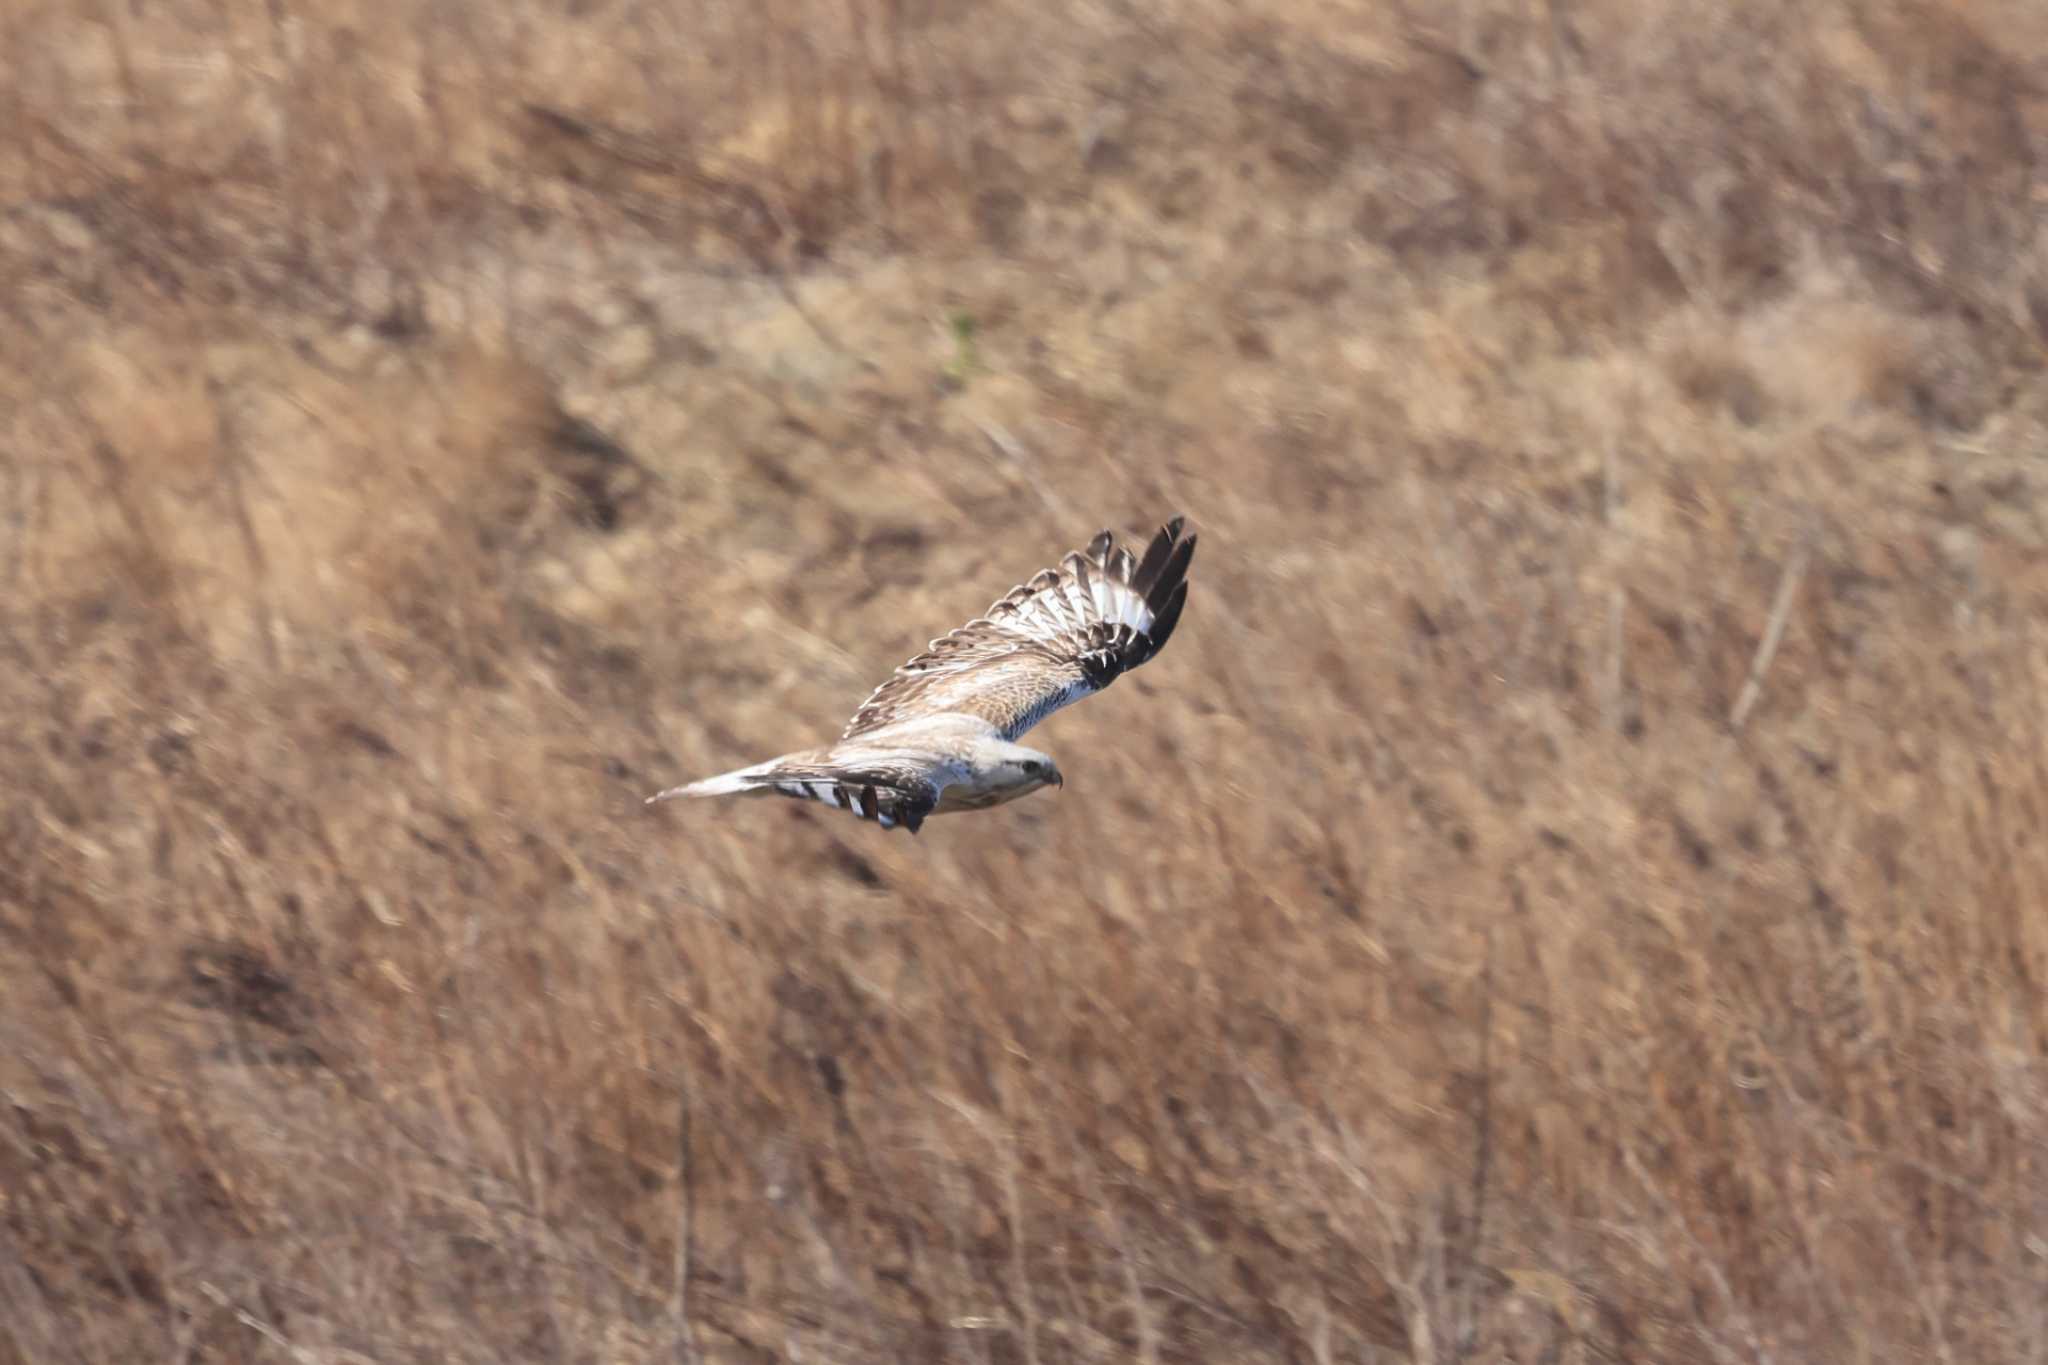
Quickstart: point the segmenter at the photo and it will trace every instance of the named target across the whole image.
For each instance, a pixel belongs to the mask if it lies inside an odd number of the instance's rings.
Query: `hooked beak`
[[[1053,769],[1049,778],[1049,784],[1058,787],[1063,787],[1063,777],[1057,769]]]

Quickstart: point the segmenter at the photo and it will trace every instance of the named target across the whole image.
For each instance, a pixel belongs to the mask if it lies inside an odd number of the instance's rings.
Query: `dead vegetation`
[[[1518,4],[582,4],[44,3],[0,19],[0,300],[0,987],[0,1359],[769,1361],[2034,1360],[2048,1336],[2048,841],[2043,201],[2048,20],[1998,0]],[[1045,730],[1068,790],[901,840],[804,808],[643,811],[646,792],[831,732],[884,670],[1070,543],[1186,509],[1203,532],[1195,602],[1162,661]]]

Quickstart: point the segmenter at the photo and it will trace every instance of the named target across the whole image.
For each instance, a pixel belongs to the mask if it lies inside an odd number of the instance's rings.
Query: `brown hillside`
[[[21,1],[0,17],[0,1147],[0,1362],[1453,1362],[2037,1361],[2048,1333],[2048,305],[2048,16],[2031,0],[1039,2]],[[904,838],[795,802],[643,808],[655,789],[826,738],[898,661],[1103,525],[1141,534],[1178,510],[1201,532],[1187,617],[1157,662],[1036,731],[1067,787]]]

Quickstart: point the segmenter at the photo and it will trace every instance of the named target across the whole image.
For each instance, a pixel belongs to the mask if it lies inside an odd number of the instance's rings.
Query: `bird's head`
[[[997,784],[1006,788],[1015,788],[1019,796],[1041,787],[1063,785],[1062,775],[1053,759],[1045,753],[1019,745],[1005,743],[997,762]]]

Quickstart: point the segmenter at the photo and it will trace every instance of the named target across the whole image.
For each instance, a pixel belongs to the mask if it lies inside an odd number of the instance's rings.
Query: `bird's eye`
[[[1037,775],[1041,770],[1043,765],[1035,760],[1026,760],[1021,764],[1022,770],[1026,775]]]

